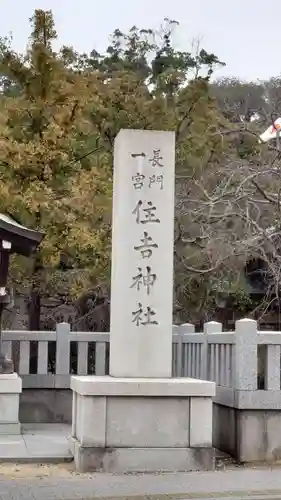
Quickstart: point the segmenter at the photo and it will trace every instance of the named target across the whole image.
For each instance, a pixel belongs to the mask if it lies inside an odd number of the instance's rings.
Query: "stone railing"
[[[280,356],[281,332],[258,332],[255,321],[245,319],[237,322],[235,332],[222,332],[221,324],[214,322],[205,323],[203,333],[195,333],[193,325],[185,324],[173,327],[173,348],[172,371],[174,377],[186,377],[199,378],[216,382],[218,399],[232,397],[228,389],[234,389],[245,391],[261,389],[267,391],[280,390]],[[104,375],[108,373],[109,346],[109,334],[94,332],[71,332],[69,324],[62,323],[57,325],[56,331],[40,331],[36,332],[24,331],[3,331],[3,347],[6,354],[15,356],[15,345],[17,353],[16,369],[22,378],[24,388],[68,388],[71,374],[85,375],[89,374]]]
[[[23,379],[23,388],[70,388],[70,375],[73,374],[85,375],[90,374],[105,375],[108,371],[109,333],[87,332],[71,332],[69,324],[65,323],[57,324],[56,331],[3,331],[3,350],[8,356],[13,358],[16,370]]]
[[[173,344],[172,371],[173,377],[188,377],[212,381],[216,382],[216,394],[213,398],[213,445],[245,462],[259,460],[274,460],[279,457],[281,448],[281,438],[276,430],[281,424],[280,358],[281,332],[269,331],[258,331],[256,321],[244,319],[236,322],[235,331],[223,332],[220,324],[215,322],[205,323],[203,333],[195,333],[193,325],[187,324],[173,327]],[[108,374],[109,358],[109,333],[71,332],[69,324],[62,323],[57,325],[56,331],[51,332],[5,331],[3,335],[4,350],[9,354],[13,353],[16,369],[22,378],[24,390],[20,402],[20,422],[71,422],[72,394],[70,388],[71,375],[85,375],[89,374],[104,375]]]

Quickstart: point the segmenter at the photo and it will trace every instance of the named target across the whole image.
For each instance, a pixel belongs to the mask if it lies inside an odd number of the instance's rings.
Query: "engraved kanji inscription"
[[[164,175],[153,175],[149,177],[149,188],[151,188],[154,184],[159,185],[160,189],[163,190]]]
[[[146,156],[147,155],[143,152],[139,153],[132,153],[131,156],[133,158],[140,158],[138,157],[145,158]]]
[[[147,202],[146,206],[143,206],[143,203],[140,199],[132,212],[132,214],[136,216],[136,223],[138,224],[155,223],[160,223],[160,219],[157,218],[156,213],[156,208],[151,201]]]
[[[138,173],[134,176],[132,176],[133,185],[135,190],[141,190],[143,188],[145,176],[142,174]]]
[[[150,306],[145,307],[140,303],[138,303],[138,308],[136,311],[132,312],[132,323],[135,323],[138,327],[142,325],[144,326],[149,325],[158,325],[158,322],[154,319],[153,318],[155,317],[156,313]]]
[[[136,275],[132,278],[132,284],[130,288],[135,288],[139,291],[141,289],[142,285],[146,290],[147,295],[150,295],[151,288],[152,288],[157,278],[156,274],[155,274],[151,272],[151,269],[148,265],[144,274],[142,270],[139,266],[138,270],[138,274]]]
[[[158,248],[158,244],[156,244],[148,234],[149,233],[145,232],[143,238],[141,238],[141,244],[136,246],[134,246],[134,250],[139,251],[140,251],[141,255],[143,259],[150,258],[152,255],[153,250],[151,249],[155,249]]]
[[[156,167],[156,166],[160,167],[164,167],[164,164],[160,162],[164,159],[163,158],[161,155],[161,151],[160,149],[156,149],[154,150],[153,151],[153,156],[148,161],[151,163],[152,167]]]

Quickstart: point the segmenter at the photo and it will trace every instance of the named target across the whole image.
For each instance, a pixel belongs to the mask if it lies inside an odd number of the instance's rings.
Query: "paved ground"
[[[10,436],[0,435],[0,461],[33,461],[38,460],[54,462],[59,462],[72,459],[69,449],[69,445],[67,437],[69,436],[71,427],[67,425],[55,424],[22,425],[23,434],[18,436]]]
[[[58,466],[12,465],[0,466],[0,500],[72,500],[76,499],[85,500],[100,498],[142,500],[172,500],[204,498],[227,498],[276,499],[281,499],[281,468],[269,469],[270,468],[243,469],[237,468],[214,472],[136,475],[123,475],[103,474],[81,475],[74,473],[72,463]]]
[[[24,434],[20,436],[0,436],[0,500],[72,500],[76,499],[85,500],[100,498],[143,500],[177,500],[202,498],[252,498],[281,499],[281,465],[271,469],[263,467],[255,468],[238,468],[232,465],[226,465],[224,458],[220,464],[221,470],[214,472],[163,474],[129,474],[125,475],[103,474],[80,474],[75,472],[73,462],[69,462],[72,458],[69,452],[67,437],[70,433],[70,427],[62,425],[33,425],[23,427]],[[45,462],[59,462],[59,465],[40,465],[40,461]],[[26,463],[34,461],[38,464]]]

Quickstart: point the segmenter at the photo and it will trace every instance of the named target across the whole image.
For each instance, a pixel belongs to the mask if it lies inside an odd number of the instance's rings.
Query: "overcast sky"
[[[193,39],[200,37],[202,46],[208,51],[212,51],[227,63],[226,67],[218,72],[216,76],[235,76],[245,79],[263,79],[281,74],[281,47],[279,39],[281,20],[281,0],[272,0],[268,3],[264,0],[191,0],[81,0],[77,1],[73,0],[0,0],[1,13],[0,18],[0,35],[4,36],[12,32],[14,40],[14,47],[18,50],[24,50],[29,32],[29,18],[35,8],[52,9],[54,14],[60,43],[72,45],[80,51],[89,51],[94,48],[101,51],[107,46],[109,34],[116,28],[127,30],[133,25],[148,28],[157,28],[165,17],[178,20],[181,26],[175,38],[175,44],[179,49],[190,50]]]

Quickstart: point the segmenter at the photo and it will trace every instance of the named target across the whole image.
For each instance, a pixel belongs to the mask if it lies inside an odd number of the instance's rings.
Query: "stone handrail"
[[[218,387],[229,388],[246,391],[258,390],[258,379],[263,378],[263,390],[280,390],[280,358],[281,332],[258,332],[256,321],[245,319],[236,322],[235,331],[229,332],[222,332],[222,324],[214,322],[205,323],[203,333],[195,333],[194,325],[186,324],[173,327],[173,348],[172,373],[174,377],[191,377],[215,381]],[[55,331],[3,331],[3,349],[10,357],[14,352],[14,345],[19,345],[18,363],[16,367],[19,374],[23,379],[23,388],[69,388],[70,374],[85,375],[89,374],[104,375],[108,373],[109,342],[109,333],[89,332],[71,332],[70,325],[66,323],[59,323]],[[264,346],[263,362],[258,361],[258,345]],[[30,370],[32,360],[33,370]]]

